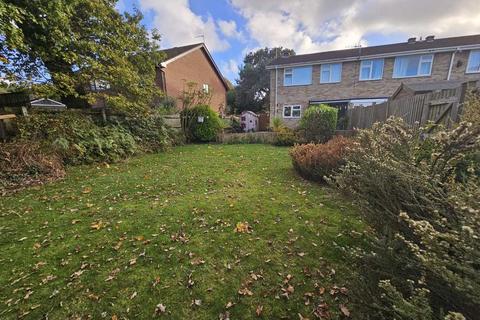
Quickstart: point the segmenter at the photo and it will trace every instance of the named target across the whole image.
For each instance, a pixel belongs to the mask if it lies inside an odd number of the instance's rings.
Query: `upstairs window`
[[[283,109],[283,117],[286,118],[300,118],[301,116],[301,106],[299,105],[291,105],[289,106],[284,106]]]
[[[203,92],[205,93],[209,93],[209,85],[207,84],[203,84]]]
[[[467,73],[479,73],[480,71],[480,50],[472,50],[470,53],[467,68]]]
[[[310,66],[305,66],[307,67],[302,67],[288,68],[284,69],[284,86],[306,85],[310,85],[311,84],[312,74],[312,67]]]
[[[341,80],[342,64],[340,63],[336,63],[334,64],[322,64],[321,66],[320,83],[333,83],[340,82]]]
[[[360,70],[360,80],[378,80],[382,79],[383,75],[384,59],[373,59],[371,60],[365,60],[361,61]]]
[[[433,59],[433,54],[427,55],[416,55],[396,57],[395,60],[393,75],[393,78],[418,77],[421,76],[430,76],[431,72]]]

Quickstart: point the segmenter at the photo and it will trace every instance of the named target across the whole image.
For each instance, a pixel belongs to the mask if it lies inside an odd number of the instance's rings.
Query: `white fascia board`
[[[266,66],[266,70],[272,70],[278,68],[282,68],[295,67],[315,65],[331,63],[345,62],[366,60],[378,58],[393,58],[399,56],[404,56],[420,54],[426,54],[446,52],[451,52],[467,50],[471,50],[480,49],[480,44],[475,45],[461,46],[455,47],[437,48],[417,50],[396,52],[390,53],[370,55],[360,55],[358,56],[339,59],[317,60],[309,62],[294,63],[288,64]]]

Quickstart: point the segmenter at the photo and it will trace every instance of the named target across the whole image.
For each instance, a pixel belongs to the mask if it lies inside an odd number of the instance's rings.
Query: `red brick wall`
[[[212,93],[211,107],[218,112],[222,107],[225,111],[226,101],[226,90],[220,78],[216,72],[207,55],[204,50],[200,48],[167,64],[165,70],[166,94],[177,99],[177,107],[181,109],[182,103],[178,100],[187,82],[194,82],[198,84],[198,88],[201,89],[204,84],[208,84],[210,92]],[[158,76],[159,71],[157,71],[157,80]]]

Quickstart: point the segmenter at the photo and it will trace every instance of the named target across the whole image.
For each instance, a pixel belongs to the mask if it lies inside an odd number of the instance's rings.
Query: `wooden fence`
[[[417,95],[402,99],[390,101],[380,104],[364,107],[350,107],[347,112],[349,130],[366,128],[370,128],[375,122],[383,122],[391,116],[401,117],[407,123],[412,126],[418,126],[426,124],[428,122],[432,122],[436,124],[443,124],[449,127],[454,123],[458,121],[459,112],[468,86],[464,85],[455,89],[441,90],[443,91]]]

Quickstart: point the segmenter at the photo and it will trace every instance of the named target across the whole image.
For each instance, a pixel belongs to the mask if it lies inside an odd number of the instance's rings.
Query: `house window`
[[[340,63],[336,63],[334,64],[322,64],[321,66],[320,83],[333,83],[340,82],[341,80],[342,64]]]
[[[479,73],[480,71],[480,50],[474,50],[470,52],[467,68],[467,73]]]
[[[304,67],[288,68],[284,69],[284,86],[305,85],[309,85],[311,84],[312,74],[312,67],[310,66],[306,66],[308,67]]]
[[[378,80],[382,79],[383,75],[384,59],[373,59],[371,60],[365,60],[361,61],[360,70],[360,80]]]
[[[205,93],[209,93],[209,85],[207,84],[203,84],[203,92]]]
[[[284,106],[283,109],[283,117],[286,118],[300,118],[301,116],[301,106],[299,105],[291,105],[289,106]]]
[[[393,75],[393,78],[417,77],[420,76],[427,76],[431,75],[432,64],[433,60],[433,53],[428,55],[416,55],[396,57],[395,60]]]

